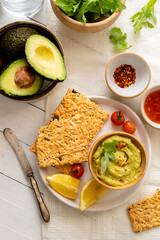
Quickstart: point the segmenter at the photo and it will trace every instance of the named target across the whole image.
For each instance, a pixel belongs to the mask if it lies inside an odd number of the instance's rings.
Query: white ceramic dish
[[[106,81],[108,86],[111,90],[112,91],[119,96],[126,98],[129,98],[134,97],[139,95],[148,87],[151,77],[151,72],[149,66],[145,60],[140,56],[136,54],[132,53],[123,53],[117,55],[110,60],[107,65],[105,75]],[[114,81],[114,77],[113,76],[115,69],[121,65],[126,64],[130,65],[135,69],[136,73],[136,78],[135,83],[131,85],[127,88],[122,88],[117,85]]]
[[[160,90],[160,84],[158,85],[156,85],[148,89],[145,92],[142,96],[140,104],[140,107],[141,113],[145,121],[151,126],[155,128],[160,129],[160,124],[154,122],[149,119],[146,114],[144,110],[144,103],[147,96],[152,92],[158,90]]]
[[[129,119],[135,123],[136,127],[136,131],[134,134],[143,144],[147,152],[148,158],[148,167],[145,176],[134,186],[124,190],[110,190],[105,196],[100,199],[94,204],[84,211],[102,211],[112,209],[122,204],[128,200],[133,196],[144,181],[150,165],[151,157],[151,147],[149,138],[143,124],[137,115],[130,108],[123,104],[114,100],[104,97],[100,97],[94,96],[89,98],[96,103],[105,110],[111,115],[115,110],[121,110],[124,114],[127,120]],[[44,168],[39,168],[40,174],[45,185],[53,195],[66,204],[77,209],[79,208],[80,191],[82,187],[86,182],[86,181],[92,177],[87,163],[83,163],[84,169],[84,174],[81,179],[79,190],[79,192],[75,201],[67,199],[60,195],[51,188],[49,186],[45,179],[46,176],[59,172],[59,171],[52,167]],[[112,124],[110,117],[105,123],[103,127],[99,132],[96,137],[94,141],[102,135],[106,133],[117,131],[122,131],[122,126],[118,127]]]

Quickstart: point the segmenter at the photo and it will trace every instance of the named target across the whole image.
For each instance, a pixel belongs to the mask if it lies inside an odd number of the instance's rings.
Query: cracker
[[[32,145],[29,149],[30,151],[36,154],[36,140],[37,140],[36,138]]]
[[[61,166],[56,166],[56,168],[65,174],[68,174],[69,175],[71,171],[71,169],[73,165],[63,165]]]
[[[36,151],[37,155],[38,163],[40,167],[52,166],[56,166],[70,164],[78,163],[82,162],[87,161],[88,153],[88,144],[87,140],[83,134],[83,130],[81,128],[78,124],[74,124],[74,127],[72,120],[68,121],[69,120],[64,120],[60,121],[55,121],[53,122],[48,126],[43,127],[39,129],[38,135],[36,143]]]
[[[53,166],[57,167],[65,165],[78,163],[83,162],[88,160],[88,148],[91,143],[96,135],[103,125],[109,115],[106,111],[103,110],[96,104],[83,95],[77,92],[73,89],[69,89],[67,93],[60,104],[56,110],[52,115],[51,119],[46,123],[46,125],[40,128],[38,134],[37,139],[31,147],[30,150],[37,154],[38,162],[40,167]]]
[[[56,166],[56,168],[65,174],[70,174],[71,170],[71,169],[73,165],[65,165],[61,166]],[[30,146],[30,151],[31,151],[36,154],[36,143],[37,139],[36,139],[31,147]]]
[[[153,227],[160,226],[160,190],[157,190],[154,196],[153,197],[145,198],[132,205],[127,209],[131,222],[134,232],[141,232],[145,230],[149,229]]]
[[[73,119],[76,123],[77,119],[83,128],[84,126],[84,132],[83,132],[88,141],[88,144],[92,144],[91,143],[96,135],[103,125],[109,116],[109,114],[96,104],[82,94],[79,93],[73,89],[69,88],[67,92],[62,101],[57,108],[50,119],[46,124],[46,126],[50,125],[54,120],[65,119],[69,119],[73,118]],[[35,145],[35,140],[33,144],[30,149],[30,150],[35,153],[36,152]]]

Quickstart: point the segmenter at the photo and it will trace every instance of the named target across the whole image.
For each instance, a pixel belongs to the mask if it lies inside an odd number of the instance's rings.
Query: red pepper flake
[[[135,69],[130,65],[124,64],[122,65],[121,65],[115,69],[113,76],[115,80],[115,82],[118,86],[122,88],[126,88],[135,83],[136,75]]]
[[[122,142],[119,142],[117,146],[115,147],[119,150],[120,150],[126,146],[126,143]]]
[[[119,181],[123,184],[124,184],[124,180],[122,179],[120,180]]]

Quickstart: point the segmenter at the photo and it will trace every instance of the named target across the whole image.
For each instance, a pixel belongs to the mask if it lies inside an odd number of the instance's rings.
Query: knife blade
[[[3,131],[3,133],[5,137],[10,144],[16,155],[19,161],[26,176],[29,177],[31,184],[36,196],[39,206],[42,217],[46,223],[47,222],[50,220],[50,214],[44,202],[43,198],[42,198],[39,190],[38,185],[33,175],[33,172],[27,158],[22,146],[16,136],[10,128],[5,128]]]

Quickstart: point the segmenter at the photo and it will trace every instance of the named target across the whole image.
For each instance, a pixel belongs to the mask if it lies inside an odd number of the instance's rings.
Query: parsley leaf
[[[101,158],[101,174],[105,174],[104,173],[109,166],[110,165],[109,160],[114,161],[115,161],[115,158],[113,154],[114,153],[116,152],[116,146],[118,145],[118,141],[116,140],[111,141],[113,142],[104,143],[103,146],[103,156]]]
[[[95,20],[99,18],[103,15],[106,17],[108,17],[114,12],[116,12],[124,10],[126,7],[120,0],[76,0],[56,0],[55,3],[61,10],[63,10],[66,15],[71,17],[78,21],[82,22],[86,22],[85,23],[89,21],[89,19],[93,19]]]
[[[123,34],[120,28],[117,28],[115,27],[111,29],[111,33],[110,38],[115,45],[113,48],[115,50],[123,50],[128,49],[132,47],[132,45],[128,46],[127,47],[128,43],[126,42],[127,34],[125,33]]]
[[[154,24],[156,24],[157,20],[156,16],[154,14],[154,6],[157,1],[158,0],[151,0],[142,8],[141,9],[141,10],[135,14],[130,18],[134,24],[133,26],[134,28],[135,33],[139,32],[143,27],[143,25],[147,25],[150,28],[154,28],[154,25],[148,21],[148,19],[152,19]]]

